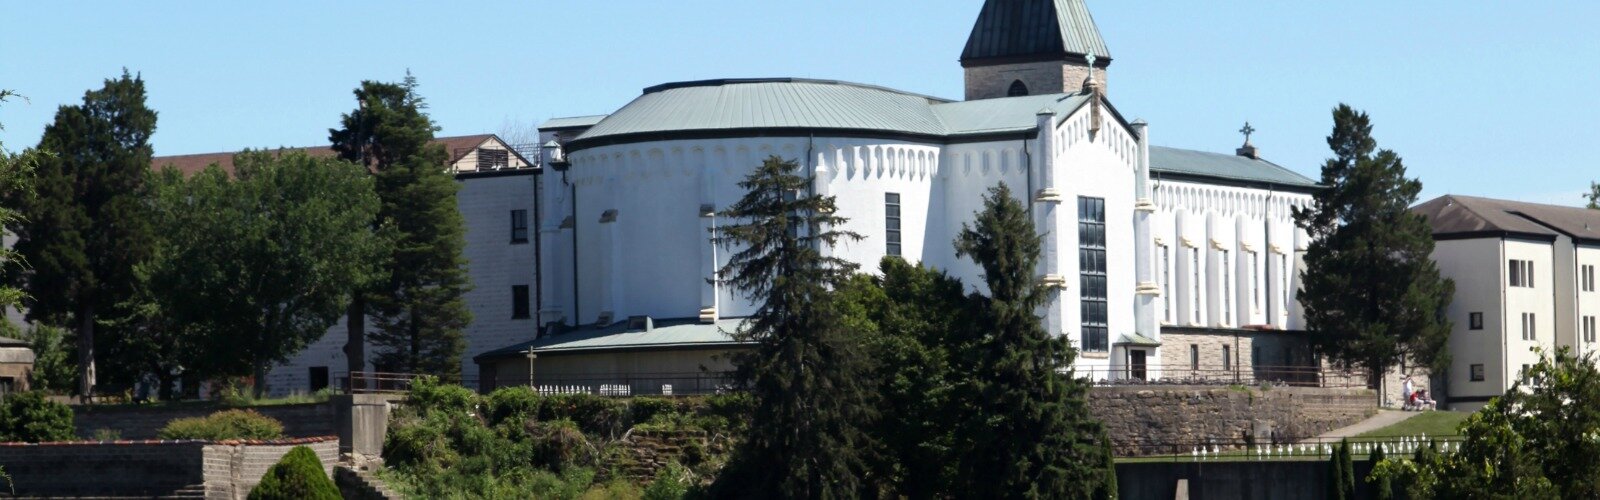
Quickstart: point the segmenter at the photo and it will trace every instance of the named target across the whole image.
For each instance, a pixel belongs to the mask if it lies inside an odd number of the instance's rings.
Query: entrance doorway
[[[1147,354],[1145,350],[1130,350],[1130,374],[1131,378],[1139,380],[1146,380],[1147,359],[1146,361]]]

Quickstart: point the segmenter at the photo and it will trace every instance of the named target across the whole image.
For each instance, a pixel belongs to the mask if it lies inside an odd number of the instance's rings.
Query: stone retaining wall
[[[264,442],[136,441],[43,443],[0,443],[0,464],[10,476],[16,493],[22,496],[166,496],[181,491],[203,491],[207,498],[244,498],[266,471],[296,445],[312,447],[329,471],[338,460],[338,441],[334,436]]]
[[[1257,388],[1205,386],[1112,386],[1094,388],[1090,394],[1090,410],[1104,423],[1119,457],[1186,452],[1196,444],[1210,441],[1225,445],[1250,440],[1260,443],[1295,440],[1313,436],[1358,422],[1375,413],[1375,396],[1372,390],[1278,387],[1265,390]]]
[[[120,439],[131,440],[156,439],[159,431],[170,421],[177,418],[200,417],[232,408],[209,404],[137,405],[87,405],[73,406],[75,427],[79,436],[89,440],[100,429],[109,429],[117,432]],[[327,403],[264,406],[243,408],[253,410],[283,423],[286,436],[293,437],[327,436],[336,434],[333,408]]]

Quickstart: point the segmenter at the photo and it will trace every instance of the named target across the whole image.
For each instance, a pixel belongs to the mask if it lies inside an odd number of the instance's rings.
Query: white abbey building
[[[483,385],[581,381],[623,375],[644,378],[727,368],[717,353],[739,348],[727,335],[755,306],[714,279],[727,256],[709,241],[708,231],[725,222],[712,215],[744,194],[736,184],[771,154],[798,161],[814,177],[811,192],[835,197],[846,228],[866,238],[826,250],[871,270],[887,255],[940,268],[981,289],[978,267],[956,256],[952,241],[991,186],[1004,182],[1025,201],[1045,242],[1038,277],[1052,289],[1042,316],[1049,331],[1068,337],[1080,350],[1079,373],[1104,377],[1182,377],[1186,372],[1308,363],[1298,310],[1292,298],[1306,236],[1291,221],[1290,208],[1309,205],[1315,181],[1259,158],[1249,142],[1234,155],[1154,147],[1149,125],[1120,116],[1105,92],[1109,53],[1082,0],[987,0],[961,57],[967,100],[950,100],[848,82],[782,78],[713,80],[659,84],[609,115],[556,119],[541,126],[546,158],[540,205],[540,319],[547,325],[540,337],[477,356]]]

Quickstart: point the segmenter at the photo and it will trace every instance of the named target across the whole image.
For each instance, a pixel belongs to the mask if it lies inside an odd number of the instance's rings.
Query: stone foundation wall
[[[636,482],[648,483],[671,462],[677,462],[682,465],[693,467],[713,455],[723,454],[727,451],[725,442],[713,442],[704,430],[677,430],[673,431],[634,429],[625,438],[619,454],[609,458],[610,464],[602,469],[612,470]]]
[[[176,492],[204,492],[207,498],[244,498],[270,466],[297,444],[314,449],[328,471],[338,461],[337,439],[329,437],[267,442],[137,441],[47,443],[0,443],[0,464],[10,476],[18,494],[24,496],[89,496],[148,497],[172,495]]]
[[[1199,443],[1212,442],[1225,446],[1252,440],[1258,443],[1291,441],[1313,436],[1358,422],[1375,413],[1375,396],[1372,390],[1280,387],[1263,390],[1256,388],[1201,386],[1114,386],[1094,388],[1090,394],[1090,410],[1104,423],[1118,456],[1134,456],[1186,452]]]
[[[86,439],[93,438],[97,429],[109,429],[118,432],[120,439],[131,440],[156,439],[159,431],[170,421],[177,418],[201,417],[230,408],[207,404],[146,406],[119,405],[115,406],[93,405],[74,406],[74,423],[78,435]],[[335,434],[333,408],[327,403],[266,406],[246,408],[283,422],[286,437],[326,436]]]

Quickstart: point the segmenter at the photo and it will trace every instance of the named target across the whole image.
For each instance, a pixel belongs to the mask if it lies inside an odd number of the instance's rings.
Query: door
[[[1131,377],[1138,380],[1146,380],[1146,358],[1147,354],[1145,350],[1130,350],[1130,365]]]
[[[314,393],[328,387],[329,383],[329,368],[324,366],[309,367],[309,391]]]

